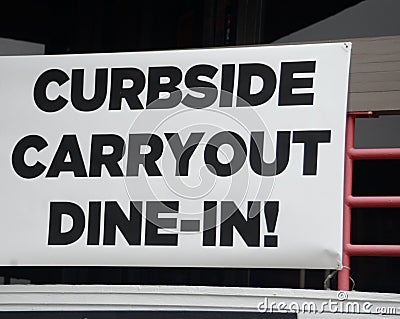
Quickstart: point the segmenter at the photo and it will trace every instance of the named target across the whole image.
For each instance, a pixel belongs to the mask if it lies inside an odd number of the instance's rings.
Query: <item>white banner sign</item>
[[[351,43],[308,45],[108,54],[0,58],[0,136],[1,204],[0,241],[2,245],[0,260],[1,265],[76,265],[233,267],[336,268],[341,266],[342,243],[343,172],[346,107]]]

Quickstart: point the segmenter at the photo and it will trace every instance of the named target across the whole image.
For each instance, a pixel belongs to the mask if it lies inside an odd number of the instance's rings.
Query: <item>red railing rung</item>
[[[400,149],[398,148],[393,148],[371,149],[360,149],[350,148],[347,152],[352,159],[355,160],[391,160],[400,159]]]
[[[353,208],[394,208],[399,207],[400,209],[400,197],[398,196],[364,196],[360,197],[348,196],[345,200],[348,205]]]
[[[400,257],[400,245],[355,245],[349,244],[345,246],[345,252],[351,256],[375,256],[396,257]]]

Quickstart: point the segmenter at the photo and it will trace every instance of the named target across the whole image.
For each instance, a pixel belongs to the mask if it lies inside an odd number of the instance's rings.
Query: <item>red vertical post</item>
[[[349,113],[347,117],[346,130],[345,162],[344,177],[344,200],[343,223],[343,258],[342,263],[343,265],[343,269],[339,271],[338,278],[338,290],[349,290],[350,286],[350,256],[347,251],[347,247],[350,243],[351,235],[351,207],[347,199],[352,195],[352,185],[353,165],[353,161],[350,155],[349,150],[353,150],[354,146],[355,116]]]

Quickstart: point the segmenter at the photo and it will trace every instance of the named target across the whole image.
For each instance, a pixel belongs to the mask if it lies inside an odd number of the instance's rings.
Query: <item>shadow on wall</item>
[[[400,21],[399,17],[400,7],[400,1],[396,0],[366,0],[337,14],[319,22],[293,33],[274,42],[277,43],[318,41],[370,37],[387,36],[400,35]]]

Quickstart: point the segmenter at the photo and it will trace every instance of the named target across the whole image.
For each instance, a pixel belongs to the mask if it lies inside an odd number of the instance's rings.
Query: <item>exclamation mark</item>
[[[266,202],[264,206],[264,211],[267,227],[268,234],[269,233],[274,233],[275,231],[278,216],[279,206],[279,201],[269,201],[271,202]],[[271,235],[269,234],[264,236],[264,247],[278,247],[278,236],[276,235]]]

